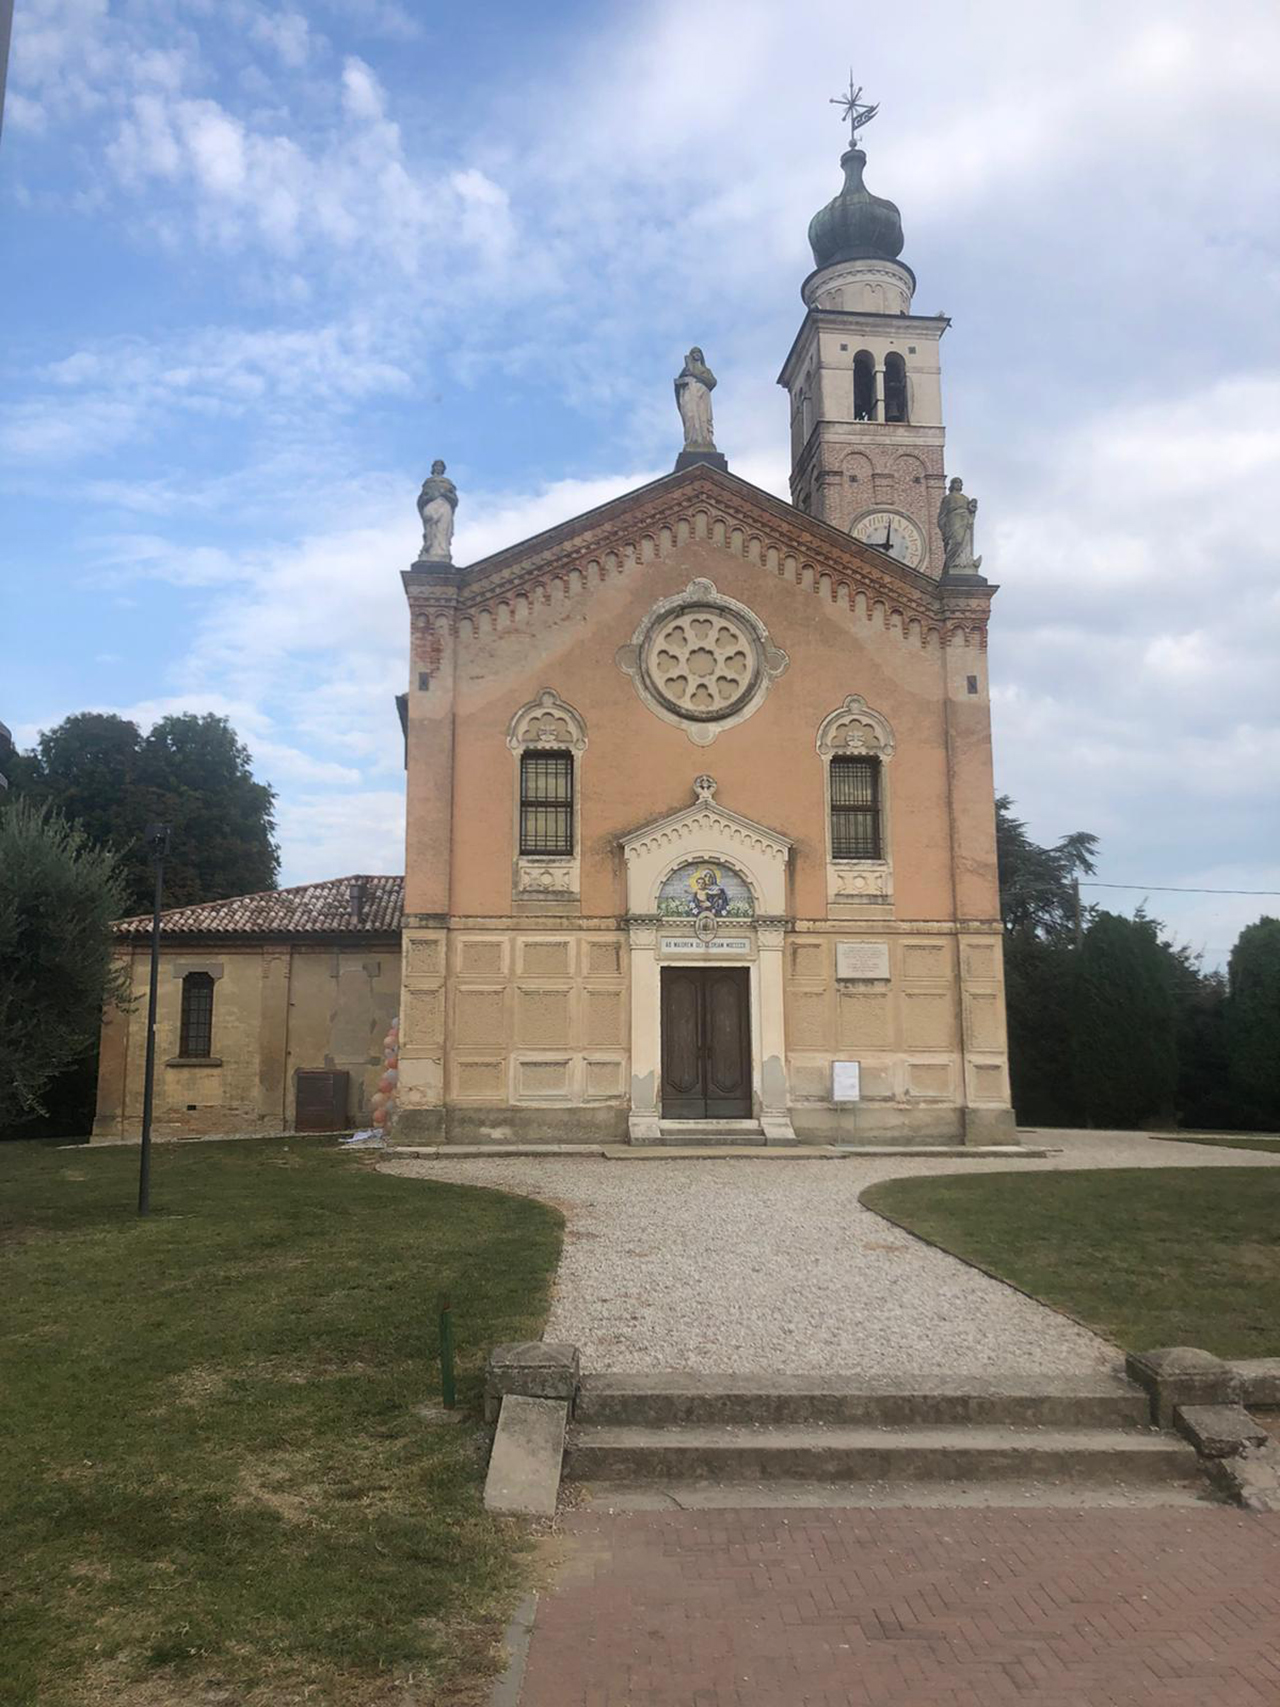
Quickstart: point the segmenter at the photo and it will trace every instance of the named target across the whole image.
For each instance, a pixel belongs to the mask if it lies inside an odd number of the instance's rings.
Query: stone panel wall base
[[[964,1144],[964,1110],[952,1105],[929,1105],[907,1106],[866,1102],[838,1106],[794,1103],[790,1107],[791,1124],[799,1141],[828,1144],[959,1145]]]
[[[441,1106],[422,1108],[401,1108],[396,1116],[391,1135],[391,1145],[406,1144],[432,1144],[444,1141],[445,1133],[445,1111]]]
[[[964,1110],[964,1129],[966,1146],[989,1146],[1002,1145],[1017,1146],[1020,1142],[1017,1132],[1015,1116],[1012,1108],[981,1108],[969,1107]]]

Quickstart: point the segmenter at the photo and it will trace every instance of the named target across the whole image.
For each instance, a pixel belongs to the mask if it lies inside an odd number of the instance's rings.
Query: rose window
[[[643,668],[656,694],[684,717],[708,721],[732,715],[754,691],[760,669],[756,641],[737,618],[713,607],[689,607],[655,625],[643,648]]]

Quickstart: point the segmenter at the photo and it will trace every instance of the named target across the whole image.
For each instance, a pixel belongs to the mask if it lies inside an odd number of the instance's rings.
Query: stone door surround
[[[767,1142],[794,1142],[788,1107],[783,998],[783,952],[785,932],[786,874],[792,844],[788,839],[715,803],[715,779],[704,774],[694,781],[695,804],[648,824],[622,839],[626,867],[631,979],[631,1106],[628,1125],[631,1142],[653,1142],[660,1136],[661,1021],[661,965],[684,963],[746,966],[749,970],[753,1113]],[[693,922],[659,915],[658,897],[664,881],[682,866],[702,861],[732,869],[751,893],[752,917],[717,919],[714,931],[704,936]]]

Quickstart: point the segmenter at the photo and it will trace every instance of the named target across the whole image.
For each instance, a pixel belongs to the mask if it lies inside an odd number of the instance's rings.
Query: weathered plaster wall
[[[381,1074],[381,1040],[399,1008],[400,956],[397,948],[333,948],[268,944],[217,948],[207,953],[189,946],[162,949],[160,964],[153,1130],[159,1136],[291,1130],[294,1116],[294,1075],[299,1068],[344,1068],[351,1074],[349,1118],[359,1121]],[[141,946],[122,952],[131,965],[132,1012],[107,1012],[103,1024],[95,1138],[138,1136],[143,1098],[149,950]],[[214,977],[212,1056],[207,1064],[184,1064],[179,1056],[182,978],[195,970]]]

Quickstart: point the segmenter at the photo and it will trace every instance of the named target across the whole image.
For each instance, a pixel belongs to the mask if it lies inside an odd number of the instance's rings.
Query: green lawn
[[[492,1343],[541,1333],[563,1222],[552,1208],[488,1191],[377,1176],[368,1157],[341,1152],[330,1140],[290,1139],[156,1148],[151,1219],[135,1217],[137,1151],[0,1144],[0,1607],[0,1702],[9,1707],[355,1707],[469,1703],[529,1565],[522,1528],[487,1517],[480,1502],[487,1446],[477,1406],[484,1356]],[[462,1418],[421,1411],[438,1400],[436,1298],[442,1288],[453,1296]]]
[[[1231,1358],[1280,1355],[1280,1168],[1127,1169],[909,1178],[882,1182],[862,1193],[863,1203],[908,1230],[1046,1302],[1129,1350],[1185,1343]]]

